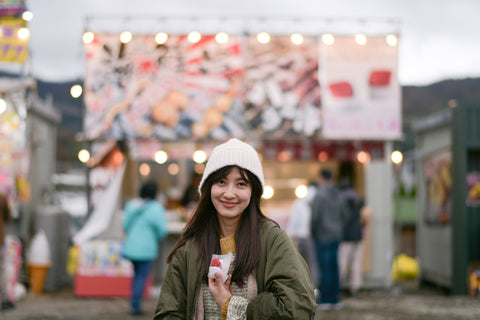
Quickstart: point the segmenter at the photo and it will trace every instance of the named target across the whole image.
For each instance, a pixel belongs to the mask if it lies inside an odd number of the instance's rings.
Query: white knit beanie
[[[261,184],[263,193],[264,185],[264,178],[262,166],[258,155],[255,149],[248,144],[243,142],[236,138],[232,138],[226,142],[215,147],[212,152],[207,162],[198,190],[200,194],[203,184],[210,174],[223,167],[231,165],[235,165],[239,167],[247,170],[254,174],[259,180]]]

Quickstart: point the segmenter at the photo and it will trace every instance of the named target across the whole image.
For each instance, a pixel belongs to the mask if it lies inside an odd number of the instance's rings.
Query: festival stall
[[[36,81],[32,77],[30,70],[28,46],[30,33],[27,22],[33,17],[27,9],[24,0],[0,2],[0,27],[2,31],[0,39],[0,61],[3,73],[0,79],[0,192],[6,192],[13,209],[14,222],[8,226],[7,264],[6,269],[9,277],[17,277],[20,271],[27,273],[28,267],[23,260],[25,249],[20,244],[28,246],[34,232],[39,229],[57,226],[47,222],[47,211],[51,212],[50,192],[52,188],[52,176],[55,169],[56,128],[61,116],[53,106],[52,101],[43,102],[38,98]],[[60,280],[61,260],[58,253],[54,250],[52,265],[48,273],[47,283],[54,284]],[[48,235],[51,248],[55,249],[68,241],[68,237],[63,243],[58,236],[61,232],[55,230]],[[49,213],[48,218],[53,218]]]
[[[272,34],[240,30],[226,34],[219,25],[215,31],[202,32],[140,33],[90,31],[89,27],[83,37],[87,67],[84,85],[85,112],[83,139],[92,145],[111,139],[125,143],[125,159],[124,184],[131,187],[148,178],[154,178],[159,181],[171,222],[172,233],[178,237],[185,214],[181,205],[181,198],[193,174],[201,174],[204,162],[215,145],[231,137],[236,137],[249,142],[257,149],[263,160],[267,188],[264,197],[265,212],[284,226],[287,222],[296,187],[306,184],[317,176],[320,167],[329,167],[339,176],[346,162],[356,187],[373,210],[374,216],[368,232],[365,275],[370,286],[389,286],[392,256],[391,193],[391,141],[401,137],[400,89],[397,72],[398,56],[397,37],[393,35],[369,35],[357,40],[354,34],[333,35],[320,33],[291,35],[287,32]],[[121,205],[133,191],[118,188]],[[191,160],[196,151],[203,151],[203,159]],[[169,251],[171,243],[163,249],[162,260]]]
[[[478,286],[476,279],[480,266],[480,250],[477,244],[480,233],[479,207],[480,203],[480,137],[478,129],[480,113],[477,105],[459,105],[453,109],[446,109],[415,121],[412,126],[416,136],[416,174],[418,189],[417,244],[420,262],[420,280],[426,282],[430,282],[448,289],[455,294],[469,294],[476,297]]]
[[[30,156],[28,150],[26,126],[26,120],[28,105],[28,98],[34,83],[29,77],[2,78],[0,80],[0,192],[7,195],[9,203],[12,207],[14,216],[19,217],[18,208],[20,203],[28,201],[30,196],[29,184],[27,180]],[[20,65],[24,63],[27,57],[28,35],[27,23],[22,17],[25,7],[22,1],[11,1],[0,4],[0,27],[2,31],[0,39],[0,63],[6,66]],[[14,301],[21,261],[21,254],[22,250],[18,236],[10,232],[6,240],[6,246],[0,250],[4,250],[5,258],[6,281],[9,297]]]

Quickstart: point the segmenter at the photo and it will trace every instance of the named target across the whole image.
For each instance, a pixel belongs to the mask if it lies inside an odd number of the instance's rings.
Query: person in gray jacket
[[[343,236],[344,222],[348,212],[344,199],[340,196],[339,192],[332,182],[332,172],[327,169],[321,169],[319,176],[319,188],[312,203],[311,232],[315,245],[319,269],[320,279],[318,306],[319,309],[329,309],[333,308],[338,309],[340,306],[340,281],[338,259],[338,248]]]
[[[306,264],[287,235],[275,222],[264,215],[259,206],[264,187],[263,170],[257,153],[253,147],[237,139],[231,139],[216,147],[209,158],[199,186],[200,199],[191,219],[187,224],[180,239],[166,260],[169,264],[162,286],[155,313],[154,319],[314,319],[316,308],[313,284]],[[210,266],[227,268],[228,274],[225,278],[221,272],[215,271],[213,275],[209,272]],[[215,259],[214,254],[227,258],[229,253],[233,254],[232,262],[228,265],[228,259]]]

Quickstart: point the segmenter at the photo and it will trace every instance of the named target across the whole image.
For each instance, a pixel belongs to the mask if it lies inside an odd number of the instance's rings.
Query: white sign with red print
[[[400,86],[397,79],[398,47],[393,47],[387,44],[384,37],[369,37],[366,45],[359,45],[355,43],[353,36],[336,37],[334,45],[321,44],[319,68],[319,78],[322,95],[323,126],[322,133],[326,138],[334,139],[375,140],[387,140],[400,138],[402,130],[401,125],[401,111]]]

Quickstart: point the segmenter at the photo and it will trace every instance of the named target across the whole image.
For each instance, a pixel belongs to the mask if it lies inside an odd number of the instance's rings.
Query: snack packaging
[[[208,277],[213,278],[215,278],[215,274],[219,272],[221,273],[223,282],[224,284],[228,277],[228,273],[233,254],[232,252],[227,253],[229,254],[221,255],[213,254],[212,257],[210,264],[208,275]]]

